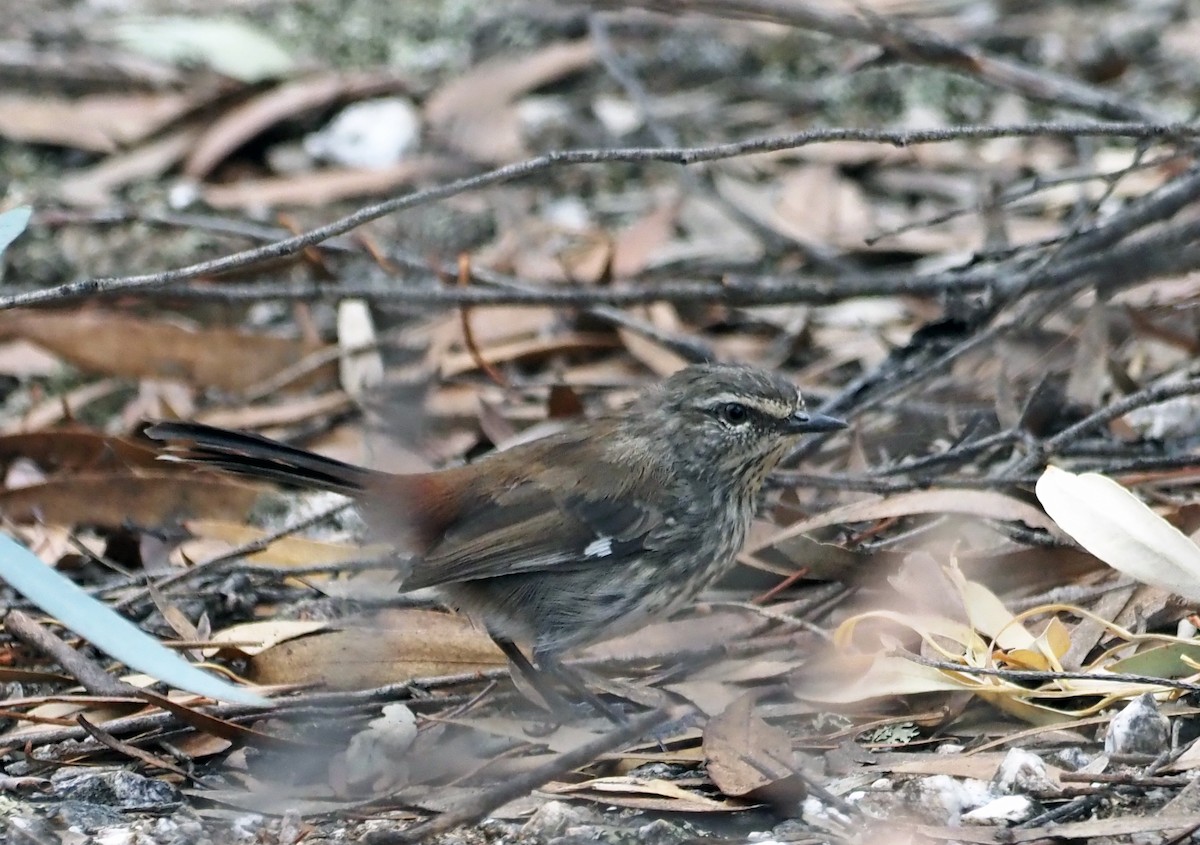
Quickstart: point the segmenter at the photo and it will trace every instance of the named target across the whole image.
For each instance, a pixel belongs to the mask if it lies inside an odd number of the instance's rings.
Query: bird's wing
[[[535,483],[526,482],[506,491],[499,499],[481,501],[465,508],[445,534],[414,567],[403,583],[405,590],[530,572],[615,564],[635,556],[654,544],[653,532],[665,523],[658,509],[628,494],[606,497],[580,492],[556,494]]]

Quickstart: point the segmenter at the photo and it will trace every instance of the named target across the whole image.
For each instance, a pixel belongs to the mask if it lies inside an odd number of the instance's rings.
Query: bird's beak
[[[844,421],[830,416],[814,413],[798,412],[788,418],[784,423],[785,428],[788,433],[794,434],[824,432],[834,431],[846,428],[848,424]]]

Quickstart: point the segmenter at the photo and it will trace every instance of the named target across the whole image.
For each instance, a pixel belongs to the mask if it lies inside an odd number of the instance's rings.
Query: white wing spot
[[[584,556],[588,558],[603,558],[611,555],[613,538],[609,537],[600,537],[589,544],[584,550]]]

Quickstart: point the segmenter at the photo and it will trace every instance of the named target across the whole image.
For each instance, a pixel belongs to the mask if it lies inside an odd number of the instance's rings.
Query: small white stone
[[[570,231],[584,231],[592,227],[593,223],[591,214],[586,204],[581,198],[572,196],[558,199],[547,204],[542,211],[542,216],[550,223],[558,228]]]
[[[545,132],[555,129],[564,129],[570,126],[574,120],[571,104],[564,98],[556,96],[535,96],[523,97],[516,105],[518,118],[525,137],[535,137]]]
[[[195,204],[200,198],[200,188],[195,182],[188,180],[175,182],[169,189],[167,195],[167,204],[173,210],[183,210]]]
[[[1169,720],[1159,712],[1156,702],[1152,694],[1146,693],[1129,702],[1110,722],[1105,740],[1105,753],[1110,754],[1137,754],[1156,755],[1167,749],[1169,741]]]
[[[592,110],[595,116],[612,136],[618,138],[625,136],[639,128],[643,122],[643,117],[638,107],[626,99],[609,95],[599,95],[592,104]]]
[[[993,825],[1001,823],[1018,823],[1033,817],[1037,811],[1037,807],[1028,797],[1021,795],[1007,795],[996,799],[976,809],[962,815],[961,820],[964,824],[983,825]]]
[[[902,791],[927,812],[936,815],[939,808],[944,812],[940,823],[955,825],[964,813],[984,805],[996,797],[989,784],[979,780],[968,778],[960,779],[945,775],[933,775],[907,783]]]
[[[1012,748],[1001,762],[992,780],[993,786],[1000,792],[1008,794],[1055,791],[1056,787],[1049,776],[1044,761],[1036,755],[1023,749]]]
[[[322,129],[305,137],[304,149],[310,156],[349,167],[373,169],[383,169],[394,165],[419,147],[421,128],[420,116],[414,105],[404,98],[393,97],[362,101],[346,107]]]

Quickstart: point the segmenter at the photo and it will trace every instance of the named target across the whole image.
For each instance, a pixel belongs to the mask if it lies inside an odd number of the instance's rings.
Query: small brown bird
[[[395,475],[354,466],[254,435],[192,423],[166,422],[150,426],[145,433],[156,440],[179,441],[170,452],[177,458],[252,477],[354,496],[374,534],[417,558],[401,589],[439,588],[447,603],[477,618],[514,664],[548,700],[562,702],[543,684],[515,642],[527,643],[537,666],[598,706],[602,705],[558,662],[563,651],[609,634],[630,631],[688,602],[732,566],[756,510],[765,478],[800,435],[844,428],[844,421],[808,412],[796,387],[766,370],[737,365],[699,365],[686,368],[646,391],[626,410],[483,458],[469,465],[425,473]]]

